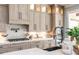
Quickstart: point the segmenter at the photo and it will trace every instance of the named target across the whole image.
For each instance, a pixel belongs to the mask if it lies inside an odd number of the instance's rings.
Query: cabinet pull
[[[22,13],[20,12],[18,12],[18,18],[21,19],[22,19]]]
[[[0,46],[0,48],[3,48],[3,46]]]

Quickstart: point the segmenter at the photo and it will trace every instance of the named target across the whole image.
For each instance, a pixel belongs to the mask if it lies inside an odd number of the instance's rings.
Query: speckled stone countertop
[[[61,51],[61,49],[49,52],[41,49],[39,48],[30,48],[32,49],[28,49],[17,51],[11,52],[0,54],[3,55],[67,55],[62,53],[64,52]],[[71,55],[76,55],[74,51],[73,52]]]

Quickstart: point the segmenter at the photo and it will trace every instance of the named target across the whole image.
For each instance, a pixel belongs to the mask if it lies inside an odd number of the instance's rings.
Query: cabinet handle
[[[22,19],[22,13],[20,12],[18,12],[18,18],[21,19]]]
[[[22,47],[17,48],[20,50],[22,50]]]
[[[0,46],[0,48],[3,48],[3,46]]]

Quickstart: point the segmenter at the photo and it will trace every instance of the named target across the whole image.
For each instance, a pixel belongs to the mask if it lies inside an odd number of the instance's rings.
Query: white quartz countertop
[[[3,55],[66,55],[62,53],[64,52],[62,52],[61,49],[48,52],[48,51],[43,50],[39,48],[30,48],[32,49],[28,49],[17,51],[11,52],[0,54]],[[75,55],[74,51],[72,54],[73,55]]]
[[[9,41],[0,42],[0,45],[9,44],[17,43],[28,42],[37,41],[48,40],[53,40],[53,38],[35,38],[37,39],[32,39],[28,40],[20,41],[9,42]]]

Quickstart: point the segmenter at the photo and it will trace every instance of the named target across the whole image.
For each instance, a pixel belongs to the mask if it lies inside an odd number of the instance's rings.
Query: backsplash
[[[22,25],[16,25],[10,24],[9,26],[8,24],[7,30],[7,34],[8,34],[7,38],[9,39],[20,38],[25,38],[25,34],[23,33],[27,32],[27,30],[26,26]]]

